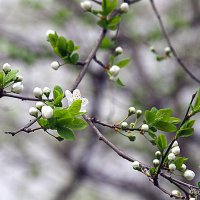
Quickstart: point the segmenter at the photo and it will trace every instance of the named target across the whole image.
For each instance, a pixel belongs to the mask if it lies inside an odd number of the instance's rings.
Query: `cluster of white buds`
[[[92,9],[92,5],[90,1],[85,1],[80,3],[81,8],[85,11],[91,11]]]
[[[51,89],[47,87],[44,87],[43,90],[41,88],[37,87],[36,86],[33,90],[33,93],[35,97],[41,99],[43,95],[44,94],[48,99],[51,92]]]
[[[129,11],[129,7],[128,3],[123,3],[120,5],[120,9],[118,9],[122,12],[120,13],[127,13]]]
[[[49,106],[48,106],[44,103],[40,101],[36,103],[36,107],[32,107],[29,109],[29,113],[30,115],[35,117],[37,118],[39,113],[41,112],[43,118],[48,119],[52,117],[53,115],[53,109]]]
[[[120,67],[116,65],[113,65],[109,70],[111,77],[110,75],[110,80],[116,81],[118,79],[118,75],[120,71]]]
[[[119,46],[119,48],[118,46],[115,50],[116,55],[119,55],[123,53],[123,48]]]
[[[50,65],[52,69],[57,70],[58,70],[61,65],[60,65],[58,61],[53,61]]]

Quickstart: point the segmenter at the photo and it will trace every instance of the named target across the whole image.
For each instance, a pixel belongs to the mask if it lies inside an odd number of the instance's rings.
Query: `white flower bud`
[[[43,106],[41,111],[42,113],[42,117],[46,119],[48,119],[52,117],[53,115],[53,109],[49,106]]]
[[[36,108],[40,110],[41,110],[41,109],[45,104],[42,102],[40,101],[36,103]]]
[[[11,65],[9,63],[5,63],[3,66],[3,70],[5,73],[9,73],[7,72],[11,71]]]
[[[90,1],[85,1],[80,3],[81,8],[85,11],[91,11],[92,7],[92,5]]]
[[[60,66],[59,62],[55,61],[53,61],[50,65],[52,69],[57,70],[58,70]]]
[[[171,51],[170,47],[165,47],[164,51],[165,51],[166,54],[170,54],[171,52]]]
[[[168,160],[171,161],[175,160],[176,158],[175,154],[174,153],[170,153],[168,156]]]
[[[154,166],[158,166],[160,163],[161,162],[157,159],[154,159],[153,162]]]
[[[120,6],[120,11],[124,13],[127,13],[129,9],[129,7],[128,3],[122,3]]]
[[[138,119],[142,114],[142,110],[137,110],[136,113]]]
[[[121,68],[115,65],[114,65],[109,69],[109,73],[110,72],[112,76],[116,77],[119,73],[120,69]]]
[[[155,52],[155,47],[154,46],[150,46],[150,48],[149,48],[151,52]]]
[[[191,179],[192,181],[195,176],[195,174],[192,170],[188,170],[188,169],[183,173],[185,174],[183,174],[186,179],[190,181]]]
[[[195,198],[191,198],[188,200],[195,200]]]
[[[16,75],[15,80],[15,82],[22,82],[23,78],[22,75]]]
[[[181,197],[181,192],[177,190],[173,190],[172,192],[172,196],[173,195],[177,197]]]
[[[176,170],[176,165],[172,163],[170,164],[169,165],[169,170],[173,172],[174,171]]]
[[[173,147],[178,146],[178,142],[175,140],[172,146]]]
[[[160,158],[162,154],[161,153],[160,151],[156,151],[155,154],[156,157],[159,158]]]
[[[31,107],[29,110],[29,114],[32,116],[37,117],[38,115],[38,111],[35,107]]]
[[[135,114],[136,110],[134,107],[129,107],[128,111],[129,115]]]
[[[50,34],[53,34],[53,36],[56,32],[53,30],[48,30],[46,33],[47,39],[48,39]]]
[[[41,98],[43,94],[43,92],[41,88],[37,87],[35,87],[33,91],[34,96],[37,98]]]
[[[126,122],[122,122],[121,124],[121,128],[124,129],[128,127],[128,123]]]
[[[48,98],[51,92],[51,89],[47,87],[44,87],[43,90],[43,92],[47,98]]]
[[[185,164],[182,164],[181,169],[183,171],[185,171],[187,167]]]
[[[141,126],[141,130],[144,131],[148,131],[149,130],[149,126],[146,124],[144,124]]]
[[[14,83],[12,86],[11,91],[14,93],[19,94],[23,91],[24,87],[21,82],[16,82],[18,83]]]
[[[174,155],[179,155],[180,153],[180,147],[178,146],[176,146],[172,148],[172,153],[176,154]]]
[[[135,170],[140,169],[140,163],[138,161],[134,161],[132,164],[133,169],[137,169]]]
[[[116,54],[119,55],[123,53],[123,51],[122,46],[121,48],[120,46],[116,48],[115,51]]]

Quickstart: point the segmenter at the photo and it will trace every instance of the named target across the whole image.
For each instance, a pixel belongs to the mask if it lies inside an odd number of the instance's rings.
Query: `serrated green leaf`
[[[75,53],[70,56],[70,60],[71,64],[77,64],[77,63],[79,59],[79,54],[77,53]]]
[[[73,103],[67,108],[69,109],[67,109],[72,116],[76,116],[79,115],[80,109],[81,109],[82,101],[83,100],[77,100],[73,101]]]
[[[57,51],[56,51],[60,57],[64,57],[67,56],[67,39],[66,41],[65,37],[61,36],[57,39],[56,45]]]
[[[75,136],[72,130],[66,127],[60,127],[62,128],[58,128],[57,131],[58,133],[63,139],[72,141],[75,140]]]
[[[164,134],[160,134],[157,139],[157,146],[159,150],[163,152],[165,149],[166,147],[167,149],[167,140],[165,135]]]
[[[117,63],[115,64],[121,68],[124,68],[125,67],[130,63],[131,59],[129,58],[125,59],[124,59],[120,61]]]
[[[70,39],[67,43],[67,52],[71,54],[74,50],[74,42],[71,40]]]
[[[16,76],[16,74],[20,71],[18,70],[12,70],[6,74],[4,78],[4,87],[10,83],[11,82],[13,82]]]
[[[0,89],[3,89],[4,85],[4,72],[0,72]]]
[[[175,132],[177,129],[177,127],[173,124],[163,121],[159,121],[154,124],[157,129],[165,132]]]
[[[70,123],[66,126],[74,130],[81,130],[85,129],[88,125],[85,121],[79,118],[75,118],[70,122],[72,123]]]

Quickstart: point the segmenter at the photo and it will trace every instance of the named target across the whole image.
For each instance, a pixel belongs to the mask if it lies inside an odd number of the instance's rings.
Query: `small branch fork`
[[[196,77],[193,73],[191,73],[183,62],[178,55],[170,40],[164,25],[162,19],[154,2],[154,0],[150,0],[151,5],[154,12],[158,20],[160,27],[165,38],[167,42],[169,47],[170,47],[171,51],[175,58],[178,63],[182,68],[192,79],[198,83],[200,83],[200,79]]]

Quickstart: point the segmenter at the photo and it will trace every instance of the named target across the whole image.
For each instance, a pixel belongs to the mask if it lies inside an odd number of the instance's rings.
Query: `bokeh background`
[[[130,200],[151,200],[170,199],[159,191],[141,174],[133,170],[130,163],[122,159],[98,139],[89,127],[83,132],[77,133],[77,140],[73,142],[59,142],[43,132],[39,132],[27,134],[21,133],[14,137],[4,134],[5,131],[17,130],[25,125],[31,118],[28,113],[29,107],[34,106],[34,102],[23,102],[19,100],[7,98],[2,98],[0,104],[0,200],[9,200],[111,200],[117,199]],[[154,106],[158,108],[169,107],[174,108],[174,115],[182,119],[192,95],[200,86],[183,71],[173,58],[157,62],[156,57],[148,48],[153,45],[160,54],[164,54],[164,49],[167,45],[148,0],[142,0],[132,5],[129,13],[123,17],[123,21],[120,27],[118,42],[113,47],[112,40],[114,32],[108,32],[109,47],[113,48],[119,45],[123,47],[124,53],[121,58],[131,57],[132,61],[127,68],[120,71],[120,76],[126,86],[122,88],[115,85],[110,81],[104,70],[95,63],[91,63],[89,72],[81,83],[79,87],[83,95],[89,99],[88,114],[109,123],[115,123],[125,116],[129,107],[132,106],[144,110]],[[46,30],[51,29],[56,30],[59,34],[75,41],[80,47],[80,60],[84,60],[88,55],[100,33],[100,28],[96,26],[96,18],[90,14],[84,12],[80,9],[80,0],[0,0],[0,61],[1,65],[8,62],[15,68],[19,69],[24,78],[25,89],[22,95],[31,97],[33,88],[37,86],[42,88],[46,86],[53,88],[56,84],[61,85],[63,89],[70,89],[80,69],[69,65],[61,67],[58,71],[51,70],[50,63],[54,60],[61,61],[53,54],[50,46],[46,40]],[[196,76],[200,77],[199,63],[200,59],[200,0],[179,0],[173,1],[155,0],[172,42],[180,57],[188,67]],[[136,141],[132,142],[108,129],[99,127],[103,134],[124,151],[128,152],[133,157],[148,164],[152,163],[156,149],[147,143],[142,137],[138,136]],[[197,115],[196,131],[194,135],[185,141],[180,139],[181,155],[191,158],[186,165],[191,169],[198,175],[192,184],[198,183],[200,158],[198,153],[200,140],[199,129],[200,120]],[[108,58],[111,50],[101,48],[97,55],[104,63],[108,63]],[[167,182],[163,182],[169,190],[176,189],[170,187]]]

